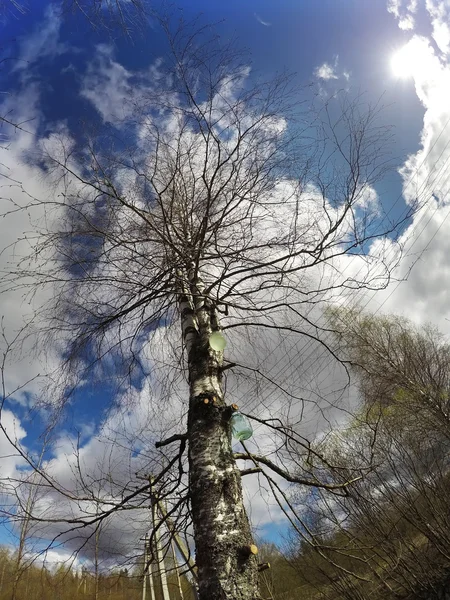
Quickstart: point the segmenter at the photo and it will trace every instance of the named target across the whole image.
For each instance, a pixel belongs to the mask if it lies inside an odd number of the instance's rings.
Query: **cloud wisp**
[[[266,27],[270,27],[272,24],[272,23],[265,20],[258,14],[255,11],[254,16],[258,22],[262,25]]]
[[[46,9],[43,22],[38,25],[32,33],[19,39],[19,56],[13,68],[23,72],[43,59],[48,58],[53,58],[62,54],[69,50],[69,46],[60,40],[60,31],[62,23],[62,19],[55,5],[50,4]],[[23,73],[25,77],[27,73]]]

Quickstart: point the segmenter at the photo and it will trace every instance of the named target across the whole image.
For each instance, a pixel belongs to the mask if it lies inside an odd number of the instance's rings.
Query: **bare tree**
[[[24,504],[25,509],[23,513],[17,520],[17,525],[19,529],[19,541],[15,556],[14,575],[11,596],[11,600],[16,600],[18,592],[19,583],[24,574],[30,566],[35,561],[35,555],[27,546],[28,538],[32,537],[34,523],[31,517],[33,512],[41,490],[38,484],[38,471],[32,470],[24,480],[13,485],[19,505]],[[37,469],[41,469],[45,452],[47,449],[48,439],[44,439],[40,453],[35,463]]]
[[[109,364],[117,374],[119,391],[143,376],[155,391],[154,419],[163,407],[175,406],[185,430],[171,430],[168,438],[158,441],[149,461],[154,483],[124,488],[113,502],[110,495],[101,515],[78,514],[67,521],[72,529],[96,526],[97,521],[125,508],[141,508],[151,486],[169,502],[168,516],[185,529],[193,522],[200,599],[258,599],[258,558],[243,500],[240,471],[235,460],[245,461],[244,474],[255,474],[264,480],[285,511],[289,503],[279,479],[343,494],[362,469],[333,481],[321,479],[311,460],[316,455],[307,439],[290,422],[249,414],[271,436],[277,452],[273,460],[263,450],[233,453],[230,433],[236,407],[225,400],[225,384],[241,397],[250,380],[281,395],[283,416],[305,400],[296,390],[264,372],[255,349],[261,343],[286,352],[304,339],[333,354],[321,337],[322,319],[316,306],[348,291],[385,286],[399,253],[393,241],[378,246],[376,254],[367,251],[372,240],[394,236],[397,227],[372,209],[373,184],[386,173],[389,131],[378,124],[378,109],[343,99],[337,115],[328,103],[306,123],[289,76],[281,75],[270,81],[257,80],[232,41],[227,46],[208,31],[181,23],[175,30],[162,18],[171,53],[155,70],[152,80],[136,94],[130,119],[116,125],[115,135],[104,134],[86,139],[84,148],[63,134],[51,136],[43,146],[46,174],[54,181],[55,193],[51,199],[34,199],[23,206],[12,203],[9,210],[39,211],[33,225],[36,235],[33,255],[12,266],[4,278],[4,287],[51,288],[51,301],[39,308],[35,320],[49,340],[56,340],[65,360],[57,383],[64,400],[90,372],[104,377]],[[78,496],[40,470],[44,482],[72,501]],[[229,361],[224,350],[225,336],[235,348],[246,344],[246,355]],[[353,255],[357,268],[346,274],[344,259]],[[34,518],[51,523],[51,517],[35,513]]]
[[[72,13],[77,13],[83,16],[92,28],[96,30],[101,28],[116,32],[118,26],[128,36],[130,36],[142,27],[143,22],[147,21],[149,7],[146,0],[61,0],[61,8],[64,15],[68,15]]]
[[[429,326],[419,328],[405,319],[394,316],[373,316],[357,310],[331,312],[332,325],[339,331],[339,343],[341,351],[350,363],[361,393],[361,405],[359,411],[346,427],[332,434],[318,450],[341,469],[349,468],[346,477],[358,467],[372,465],[365,478],[355,482],[348,497],[327,498],[318,489],[315,504],[309,503],[303,518],[309,522],[309,550],[304,543],[296,565],[321,587],[328,586],[341,597],[352,599],[408,597],[412,595],[437,593],[448,585],[449,477],[448,400],[449,396],[450,350],[445,338],[435,329]],[[298,527],[302,540],[308,535]]]
[[[74,14],[79,14],[83,16],[92,28],[96,30],[101,28],[111,31],[117,31],[117,26],[128,36],[137,31],[147,19],[149,10],[146,0],[61,0],[60,7],[62,15],[67,16]],[[0,0],[0,18],[6,19],[26,14],[29,6],[28,0]]]

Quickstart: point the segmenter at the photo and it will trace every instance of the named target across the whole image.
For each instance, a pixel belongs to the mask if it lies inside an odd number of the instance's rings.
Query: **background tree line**
[[[17,552],[4,547],[0,549],[0,600],[10,600],[14,597],[18,600],[63,600],[67,598],[91,600],[142,600],[143,588],[143,557],[130,563],[127,568],[101,566],[97,573],[93,565],[80,567],[71,559],[61,563],[43,565],[40,556],[28,556],[26,566],[22,570],[19,582],[16,587]],[[171,600],[195,600],[190,582],[181,573],[181,595],[178,578],[172,564],[167,564],[167,580]],[[155,600],[163,600],[160,580],[155,576],[154,581]],[[147,598],[151,597],[148,590]]]
[[[319,444],[330,462],[352,472],[357,467],[371,466],[366,476],[353,483],[347,497],[331,497],[316,489],[307,496],[301,492],[294,493],[294,501],[300,504],[302,517],[294,522],[293,546],[290,555],[291,564],[307,582],[314,598],[344,598],[350,600],[382,598],[442,598],[449,584],[450,565],[450,345],[437,329],[429,326],[418,327],[403,318],[392,316],[373,316],[357,310],[331,312],[331,322],[338,333],[338,347],[348,361],[360,393],[360,404],[357,413],[345,427],[331,434]]]

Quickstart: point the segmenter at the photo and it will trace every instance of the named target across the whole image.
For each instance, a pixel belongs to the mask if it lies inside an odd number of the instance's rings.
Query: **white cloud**
[[[138,72],[130,72],[115,60],[113,47],[106,44],[98,44],[96,48],[96,53],[88,65],[87,71],[82,80],[80,95],[89,100],[101,116],[104,122],[110,123],[119,128],[124,121],[132,115],[133,111],[137,112],[148,104],[154,103],[153,95],[158,94],[159,106],[158,111],[161,115],[164,111],[163,107],[167,99],[160,94],[159,88],[163,75],[160,69],[161,59],[156,59],[146,71]],[[129,120],[127,125],[131,126]]]
[[[387,5],[387,10],[395,16],[398,17],[399,15],[400,8],[402,3],[402,0],[388,0]]]
[[[412,0],[408,3],[403,0],[388,0],[387,5],[387,10],[397,19],[399,28],[405,31],[413,30],[416,24],[415,20],[415,16],[418,6],[417,0]]]
[[[399,28],[405,31],[412,30],[413,30],[415,26],[415,22],[414,18],[410,13],[399,19],[398,24]]]
[[[336,55],[332,63],[328,62],[325,62],[314,70],[314,76],[318,79],[322,81],[330,81],[335,80],[344,79],[348,82],[350,78],[351,74],[349,71],[344,69],[343,71],[338,70],[339,62],[339,57],[340,56]]]
[[[14,96],[7,96],[0,106],[0,114],[7,114],[10,120],[22,124],[20,129],[4,125],[3,129],[6,142],[0,150],[0,213],[2,217],[1,224],[0,271],[2,275],[0,282],[0,317],[4,317],[3,330],[7,340],[11,342],[31,318],[35,307],[44,301],[45,296],[40,291],[34,299],[27,295],[25,288],[15,289],[11,276],[23,256],[28,254],[30,245],[29,241],[30,233],[43,214],[43,210],[33,201],[50,193],[47,184],[43,182],[41,171],[29,163],[25,158],[28,153],[33,153],[35,148],[35,133],[41,121],[41,115],[38,107],[39,101],[39,89],[37,84],[27,84]],[[6,389],[8,394],[36,376],[41,370],[41,362],[30,352],[34,342],[31,336],[24,341],[20,352],[10,353],[5,366]],[[14,399],[27,402],[24,392],[38,392],[40,382],[36,379],[15,395]],[[5,339],[0,339],[0,355],[6,350]],[[28,212],[21,210],[27,204],[31,204]],[[34,268],[39,267],[36,261]],[[22,186],[26,182],[26,190]]]
[[[60,521],[40,524],[39,531],[41,545],[55,537],[63,544],[64,550],[57,549],[53,557],[55,561],[68,560],[81,546],[80,540],[86,541],[81,556],[85,562],[93,559],[95,542],[92,536],[95,527],[91,525],[73,530],[71,525],[63,521],[70,517],[88,520],[97,514],[98,507],[107,510],[118,504],[124,495],[146,484],[135,475],[158,471],[166,462],[171,450],[157,451],[154,446],[155,441],[166,437],[168,423],[177,428],[171,431],[183,432],[180,421],[180,405],[176,402],[172,408],[170,402],[164,399],[164,411],[160,409],[160,400],[149,378],[141,391],[131,389],[126,395],[116,399],[117,405],[104,417],[95,434],[81,444],[76,436],[63,431],[53,445],[53,455],[44,465],[47,474],[56,482],[55,489],[48,489],[40,495],[33,512],[43,518],[60,519]],[[133,556],[139,554],[140,539],[150,528],[149,500],[145,492],[134,503],[130,501],[125,512],[119,510],[112,513],[102,525],[99,549],[104,568],[126,563]]]
[[[64,566],[66,569],[70,566],[73,572],[76,572],[79,567],[80,569],[80,562],[78,557],[62,549],[57,550],[47,550],[38,554],[26,554],[24,559],[34,563],[41,564],[51,571],[56,571],[60,566]]]
[[[409,156],[399,171],[403,181],[403,195],[409,205],[417,198],[425,203],[401,237],[400,242],[404,247],[405,256],[396,275],[401,282],[395,282],[386,290],[371,296],[369,304],[370,309],[403,314],[418,323],[433,322],[443,333],[450,333],[450,289],[448,285],[450,274],[450,109],[448,101],[450,94],[450,64],[448,49],[447,32],[438,42],[437,21],[442,24],[447,15],[448,3],[427,1],[426,5],[433,28],[432,35],[441,52],[436,51],[432,40],[422,36],[413,35],[405,47],[411,56],[411,75],[413,79],[415,92],[424,109],[423,126],[419,139],[420,149]]]
[[[430,22],[432,29],[432,38],[441,52],[448,54],[450,50],[450,30],[449,26],[450,12],[450,6],[446,0],[424,0],[425,7],[430,17]],[[399,28],[405,31],[413,31],[416,27],[416,15],[419,4],[419,0],[412,0],[408,3],[402,0],[388,0],[387,5],[388,11],[397,19]]]
[[[314,73],[317,78],[325,80],[335,79],[339,78],[335,71],[335,67],[331,66],[330,64],[325,62],[320,66],[315,69]]]
[[[433,36],[438,46],[443,53],[448,54],[450,45],[450,30],[448,22],[437,21],[433,23]]]
[[[4,484],[11,479],[19,476],[18,468],[26,466],[26,460],[18,453],[13,444],[21,444],[26,435],[26,432],[22,425],[20,419],[10,410],[4,408],[1,412],[1,422],[5,432],[0,431],[0,481]]]
[[[432,30],[432,36],[434,40],[441,52],[448,55],[450,48],[450,31],[449,27],[450,11],[450,7],[448,3],[443,0],[426,0],[425,4],[431,20]]]
[[[58,13],[55,5],[50,4],[46,9],[44,19],[35,29],[32,33],[22,37],[19,43],[20,51],[18,60],[14,68],[17,70],[25,70],[32,64],[45,57],[55,57],[68,51],[68,46],[60,41],[60,37],[61,17]]]
[[[100,114],[105,122],[117,124],[132,113],[132,101],[137,89],[131,84],[132,74],[113,59],[113,52],[110,46],[102,44],[97,46],[94,60],[90,63],[82,84],[81,95],[90,101]]]
[[[36,340],[30,327],[23,329],[33,317],[35,309],[43,304],[48,296],[41,290],[36,294],[29,295],[26,288],[32,279],[23,280],[24,286],[15,286],[12,276],[20,263],[22,269],[29,268],[31,274],[43,266],[44,254],[31,265],[30,261],[20,262],[29,252],[31,232],[39,230],[40,221],[46,211],[38,201],[51,194],[51,186],[35,163],[36,153],[36,133],[43,124],[40,106],[40,85],[32,76],[33,71],[30,67],[43,58],[58,56],[68,50],[68,46],[60,41],[61,16],[53,4],[46,8],[43,20],[26,36],[19,38],[19,57],[12,66],[13,71],[21,71],[20,88],[1,97],[0,114],[5,116],[11,124],[20,124],[18,128],[3,122],[0,152],[0,207],[1,223],[0,272],[2,276],[0,283],[0,316],[4,316],[3,331],[6,339],[0,339],[0,356],[5,351],[6,341],[12,341],[22,329],[21,346],[16,344],[15,352],[9,354],[5,367],[6,389],[8,395],[18,388],[11,399],[25,403],[32,402],[33,394],[40,392],[42,381],[36,376],[43,371],[42,357],[31,351]],[[52,358],[45,368],[51,369]]]

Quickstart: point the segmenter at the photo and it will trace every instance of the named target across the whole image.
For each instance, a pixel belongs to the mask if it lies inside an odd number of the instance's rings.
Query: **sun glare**
[[[391,67],[395,76],[402,78],[412,77],[417,70],[422,68],[424,61],[424,57],[420,47],[413,43],[408,43],[394,54],[391,60]]]

